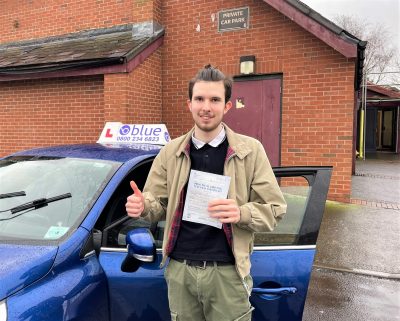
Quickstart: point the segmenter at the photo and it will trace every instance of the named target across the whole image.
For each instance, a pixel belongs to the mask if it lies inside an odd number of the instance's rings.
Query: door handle
[[[282,287],[280,288],[253,288],[252,293],[256,294],[263,299],[268,300],[273,300],[278,298],[283,295],[292,295],[297,293],[297,288],[295,287]]]

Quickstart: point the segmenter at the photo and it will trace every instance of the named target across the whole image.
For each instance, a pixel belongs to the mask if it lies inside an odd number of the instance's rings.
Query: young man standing
[[[251,320],[251,307],[249,298],[253,284],[250,274],[250,256],[252,249],[254,232],[271,231],[286,212],[286,204],[262,145],[255,139],[235,133],[222,122],[224,116],[232,106],[231,100],[232,80],[210,65],[206,65],[189,83],[189,99],[187,103],[194,121],[194,128],[186,134],[170,142],[162,149],[152,165],[143,193],[131,182],[134,194],[128,197],[126,207],[128,215],[132,217],[142,216],[152,221],[166,220],[163,244],[163,258],[162,265],[170,258],[165,274],[172,320],[205,320],[209,321],[238,320]],[[189,177],[192,170],[229,176],[230,182],[227,199],[213,199],[208,204],[209,215],[222,223],[221,228],[182,219]]]

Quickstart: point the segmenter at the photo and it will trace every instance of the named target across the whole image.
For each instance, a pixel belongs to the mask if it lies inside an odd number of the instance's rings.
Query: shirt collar
[[[226,135],[225,129],[222,125],[222,128],[218,135],[211,141],[208,144],[212,146],[212,147],[216,147],[220,145],[225,139]],[[203,147],[206,143],[194,137],[194,131],[191,138],[194,145],[197,149],[199,149]]]

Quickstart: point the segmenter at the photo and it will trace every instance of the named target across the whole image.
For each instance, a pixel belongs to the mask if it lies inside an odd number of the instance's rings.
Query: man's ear
[[[226,114],[232,106],[232,102],[229,100],[225,105],[224,110],[224,114]]]
[[[192,110],[191,105],[191,100],[189,99],[188,98],[187,103],[188,109],[191,111]]]

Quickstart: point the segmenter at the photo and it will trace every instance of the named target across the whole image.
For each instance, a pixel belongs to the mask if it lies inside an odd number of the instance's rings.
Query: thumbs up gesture
[[[133,217],[135,218],[140,216],[144,209],[144,199],[142,193],[139,189],[134,181],[130,181],[130,185],[134,193],[127,198],[126,209],[128,216]]]

